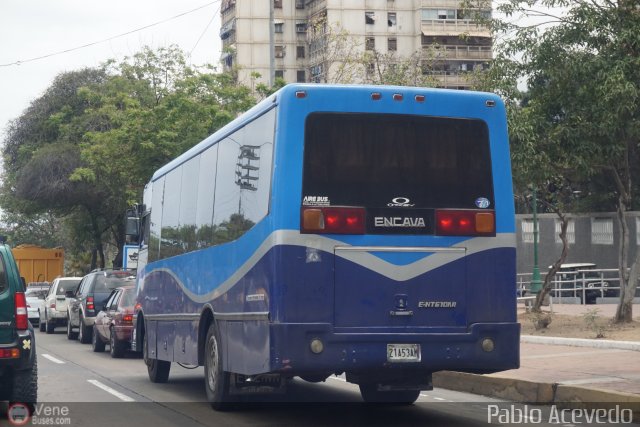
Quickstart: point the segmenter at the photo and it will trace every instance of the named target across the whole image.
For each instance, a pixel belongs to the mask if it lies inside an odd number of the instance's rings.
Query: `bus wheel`
[[[207,397],[213,409],[218,410],[223,410],[228,409],[229,399],[229,395],[230,373],[223,371],[222,348],[215,323],[212,323],[209,327],[207,334],[205,345],[205,358],[204,362],[205,380],[205,386]]]
[[[143,358],[148,370],[148,374],[151,382],[156,383],[167,383],[171,366],[171,362],[162,360],[154,359],[149,358],[148,351],[148,347],[147,336],[145,332],[143,335]]]
[[[402,405],[409,405],[414,403],[418,398],[420,394],[420,390],[403,390],[381,391],[377,390],[377,384],[360,384],[359,387],[363,400],[368,403],[384,403]]]

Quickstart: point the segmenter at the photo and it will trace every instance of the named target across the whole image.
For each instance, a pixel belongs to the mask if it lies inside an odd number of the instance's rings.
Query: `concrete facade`
[[[288,82],[317,82],[332,81],[336,63],[333,58],[330,62],[324,54],[328,51],[323,38],[327,27],[318,30],[316,23],[323,20],[330,29],[338,28],[347,32],[360,53],[368,50],[383,54],[391,53],[398,58],[406,58],[417,52],[434,59],[422,71],[437,78],[441,87],[464,89],[470,85],[462,74],[482,66],[492,58],[492,39],[488,29],[477,25],[475,17],[459,8],[460,0],[221,0],[221,36],[223,46],[222,63],[225,71],[235,71],[239,82],[251,86],[260,83],[269,84],[272,66],[275,74]],[[274,7],[272,16],[269,1],[273,1]],[[489,15],[491,11],[485,10],[481,14]]]
[[[618,253],[620,245],[621,235],[618,225],[616,213],[593,213],[581,215],[568,215],[570,222],[568,233],[570,240],[569,250],[566,263],[588,262],[596,264],[598,268],[609,269],[618,269]],[[555,214],[538,214],[539,224],[539,247],[538,251],[540,272],[544,274],[549,266],[561,255],[562,244],[558,237],[557,226],[558,220]],[[533,239],[533,218],[532,214],[516,215],[517,255],[517,273],[530,273],[533,269],[534,250]],[[626,216],[629,229],[629,262],[632,262],[640,245],[640,212],[629,212]]]

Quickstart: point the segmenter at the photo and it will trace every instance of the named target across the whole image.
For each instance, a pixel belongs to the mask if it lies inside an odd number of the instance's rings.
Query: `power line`
[[[59,55],[71,52],[89,47],[116,39],[125,36],[159,25],[192,13],[212,5],[220,2],[222,0],[216,0],[196,8],[179,14],[169,18],[114,36],[101,40],[89,43],[79,46],[27,59],[23,60],[18,60],[10,63],[0,64],[0,67],[7,67],[40,60]],[[206,27],[210,26],[211,21]]]
[[[189,53],[190,56],[196,48],[207,31],[210,26],[213,22],[216,16],[220,10],[221,5],[219,5],[217,10],[216,11],[212,16],[212,17],[208,23]]]

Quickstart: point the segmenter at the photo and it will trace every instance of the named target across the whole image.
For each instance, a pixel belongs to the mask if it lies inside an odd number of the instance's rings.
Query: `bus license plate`
[[[388,362],[421,362],[421,357],[420,344],[387,344],[387,358]]]

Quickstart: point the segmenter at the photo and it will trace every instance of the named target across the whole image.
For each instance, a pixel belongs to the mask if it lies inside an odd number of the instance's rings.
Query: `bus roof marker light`
[[[303,99],[307,97],[307,93],[304,91],[296,91],[295,95],[297,99]]]
[[[495,100],[486,100],[485,105],[490,108],[495,107],[496,105],[496,104]]]
[[[371,99],[375,101],[381,100],[382,98],[382,94],[379,92],[373,92],[371,95]]]
[[[402,94],[396,93],[394,94],[393,95],[393,100],[396,101],[402,101],[404,97],[403,96]]]
[[[425,103],[426,97],[425,95],[416,95],[415,98],[416,102],[423,103],[424,101]]]

